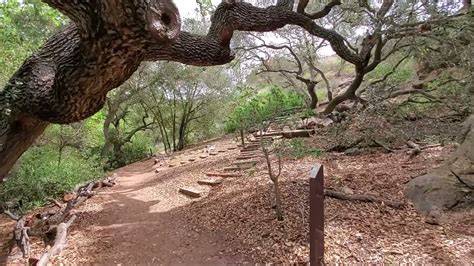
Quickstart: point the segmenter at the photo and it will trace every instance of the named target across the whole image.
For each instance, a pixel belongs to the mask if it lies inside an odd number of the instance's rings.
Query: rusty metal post
[[[312,169],[310,173],[309,183],[310,187],[310,198],[309,196],[310,204],[310,220],[309,224],[310,238],[310,266],[324,265],[324,177],[323,166],[317,163]]]

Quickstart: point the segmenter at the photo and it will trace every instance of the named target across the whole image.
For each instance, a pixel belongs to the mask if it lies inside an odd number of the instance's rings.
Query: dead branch
[[[58,255],[65,247],[67,243],[67,231],[68,229],[74,221],[76,217],[74,214],[69,220],[68,222],[63,222],[58,225],[57,228],[55,241],[53,246],[49,251],[42,255],[40,259],[37,264],[39,266],[44,266],[48,265],[49,261],[50,261],[51,257]]]
[[[374,196],[370,195],[351,195],[341,192],[329,189],[325,189],[324,194],[326,196],[342,200],[358,201],[365,202],[381,203],[390,207],[399,209],[399,208],[403,207],[404,203],[389,200]]]
[[[63,208],[64,207],[63,204],[62,204],[58,201],[55,199],[51,198],[47,198],[47,200],[54,204],[56,206],[60,208]]]
[[[474,190],[474,186],[470,185],[463,180],[462,179],[461,177],[452,170],[450,168],[450,172],[458,179],[458,181],[464,185],[468,188],[472,190]]]
[[[2,212],[10,218],[16,221],[20,220],[20,217],[14,214],[8,210],[4,210],[4,212]]]
[[[373,138],[375,139],[372,139],[374,143],[383,148],[387,151],[387,152],[392,153],[395,151],[389,147],[382,142],[377,140],[378,139]]]
[[[29,228],[25,226],[26,224],[26,216],[22,216],[17,222],[15,226],[14,233],[15,241],[17,245],[20,249],[23,255],[23,258],[27,258],[29,256],[30,250],[28,231]]]
[[[421,149],[419,145],[414,142],[410,140],[406,142],[407,146],[411,148],[412,150],[408,153],[410,153],[410,158],[408,159],[411,159],[417,155],[421,153]]]

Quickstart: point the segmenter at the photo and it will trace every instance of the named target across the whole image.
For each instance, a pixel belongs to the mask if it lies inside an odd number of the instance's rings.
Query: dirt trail
[[[188,152],[177,156],[174,163],[179,164],[172,168],[164,165],[158,174],[154,172],[153,160],[133,164],[116,171],[118,175],[118,185],[101,193],[97,196],[92,198],[80,210],[80,218],[73,228],[69,247],[57,261],[67,263],[120,264],[185,264],[189,265],[210,264],[224,264],[246,262],[244,258],[234,254],[218,230],[207,230],[188,223],[180,218],[180,209],[197,201],[178,193],[178,188],[190,185],[196,186],[196,181],[204,176],[204,171],[213,170],[212,166],[228,165],[231,151],[227,151],[204,159],[199,158],[198,153]],[[189,157],[197,158],[196,162],[189,162]],[[188,163],[181,166],[181,161]],[[225,141],[224,146],[230,144]]]
[[[357,194],[371,194],[406,203],[405,207],[396,209],[380,204],[343,201],[327,198],[325,204],[326,263],[370,264],[395,263],[417,263],[469,265],[474,261],[474,250],[472,246],[474,238],[474,221],[472,212],[467,212],[443,221],[442,226],[425,223],[425,217],[419,215],[403,196],[404,185],[412,178],[423,174],[440,164],[453,152],[454,147],[439,147],[425,150],[417,157],[409,160],[406,151],[402,150],[387,154],[379,151],[354,156],[332,153],[300,159],[287,158],[284,162],[281,179],[281,189],[285,218],[282,222],[276,220],[271,206],[272,196],[265,164],[261,162],[236,178],[226,178],[223,183],[215,187],[198,186],[197,181],[204,178],[206,172],[219,172],[225,167],[233,165],[241,153],[237,150],[227,150],[236,144],[226,139],[213,142],[218,154],[204,156],[203,146],[193,148],[164,161],[163,165],[156,166],[152,160],[132,164],[116,171],[118,184],[112,188],[107,188],[89,200],[77,210],[78,218],[73,225],[66,250],[59,257],[54,259],[54,264],[145,265],[151,264],[172,265],[180,264],[193,265],[219,265],[253,263],[280,263],[284,264],[307,263],[309,254],[308,235],[309,219],[307,178],[309,170],[317,161],[325,166],[325,187]],[[205,189],[200,199],[192,199],[179,193],[177,189],[190,186]],[[0,216],[0,238],[11,238],[12,221]],[[36,240],[33,244],[32,257],[37,258],[44,250],[44,244]],[[2,244],[0,240],[0,265]],[[157,166],[160,173],[154,173]]]

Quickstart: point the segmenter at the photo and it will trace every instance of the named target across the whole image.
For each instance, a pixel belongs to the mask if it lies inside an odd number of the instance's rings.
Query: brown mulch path
[[[263,163],[259,163],[255,169],[245,172],[242,177],[225,179],[223,184],[207,190],[203,198],[194,200],[178,193],[179,187],[193,185],[209,171],[215,171],[229,165],[238,154],[237,149],[182,165],[179,162],[191,157],[197,157],[198,151],[185,152],[174,158],[178,163],[175,167],[162,166],[160,173],[155,174],[152,160],[134,164],[118,170],[118,185],[102,192],[88,201],[78,211],[78,219],[73,226],[68,248],[54,262],[66,264],[78,263],[107,264],[223,264],[253,262],[279,262],[283,263],[308,262],[308,190],[307,181],[309,170],[316,161],[325,165],[326,186],[338,190],[351,190],[355,193],[375,194],[393,200],[405,201],[402,188],[411,178],[422,174],[443,161],[454,148],[441,147],[423,151],[421,155],[409,161],[407,153],[400,151],[388,155],[380,152],[352,157],[336,154],[326,154],[320,157],[297,160],[285,160],[281,181],[285,221],[278,222],[271,207],[270,183]],[[409,203],[402,209],[394,209],[379,204],[344,201],[327,198],[325,206],[326,240],[326,263],[430,263],[469,264],[474,263],[474,216],[468,213],[460,214],[456,219],[448,220],[441,226],[430,225],[424,222],[424,217],[417,214]],[[4,236],[8,227],[4,224],[5,219],[0,217],[0,236]],[[229,140],[220,140],[214,145],[223,146],[231,145]],[[43,246],[36,243],[34,252],[41,252]]]

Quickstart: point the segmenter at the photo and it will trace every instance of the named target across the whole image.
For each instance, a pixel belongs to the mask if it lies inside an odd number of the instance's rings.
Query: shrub
[[[255,94],[255,90],[251,88],[245,88],[237,98],[236,106],[234,110],[230,115],[228,120],[226,123],[225,128],[228,133],[234,132],[240,128],[240,124],[243,123],[244,127],[251,127],[256,125],[261,122],[268,120],[277,116],[285,115],[286,110],[298,107],[304,107],[305,105],[303,97],[299,94],[291,91],[287,91],[275,86],[274,86]]]
[[[296,158],[300,159],[309,156],[318,156],[321,154],[321,150],[316,148],[311,147],[304,143],[304,140],[300,139],[291,139],[289,143],[289,151],[290,155]]]
[[[63,193],[71,190],[78,184],[101,177],[103,174],[99,159],[95,157],[91,157],[87,158],[75,150],[71,149],[66,149],[62,157],[68,157],[58,164],[58,160],[59,156],[57,150],[51,145],[31,147],[20,159],[16,167],[0,188],[0,202],[17,202],[21,201],[24,209],[29,209],[43,205],[48,197],[58,197],[63,195]]]

